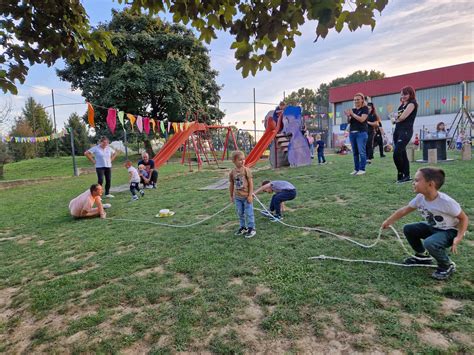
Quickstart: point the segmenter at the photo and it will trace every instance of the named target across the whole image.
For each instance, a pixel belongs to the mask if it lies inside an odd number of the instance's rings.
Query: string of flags
[[[47,142],[56,139],[63,138],[67,133],[67,132],[64,128],[61,132],[53,133],[49,135],[37,137],[31,137],[9,136],[0,136],[1,141],[4,143],[10,142],[13,143],[38,143]]]
[[[176,133],[187,129],[191,123],[190,121],[180,122],[172,122],[167,119],[161,120],[139,115],[135,115],[130,113],[126,113],[123,111],[119,111],[114,108],[109,108],[107,111],[106,124],[112,134],[114,134],[117,127],[117,120],[119,121],[123,129],[126,129],[127,119],[130,124],[132,133],[136,130],[140,133],[148,135],[152,132],[155,134],[160,132],[163,134],[169,133],[172,128],[174,133]],[[87,102],[88,112],[88,122],[91,127],[95,128],[95,123],[94,119],[95,115],[94,108],[91,103]]]

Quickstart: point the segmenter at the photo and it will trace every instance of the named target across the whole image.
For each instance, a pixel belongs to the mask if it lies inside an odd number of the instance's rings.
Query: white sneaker
[[[132,196],[131,201],[136,201],[140,198],[136,195],[134,196]]]
[[[359,171],[354,175],[358,176],[366,174],[366,171],[362,170]]]
[[[113,198],[116,196],[109,194],[105,195],[106,198]]]
[[[107,203],[105,203],[104,205],[103,203],[103,208],[106,209],[111,208],[111,204]]]
[[[358,171],[356,170],[354,170],[354,171],[349,174],[351,175],[357,175]]]
[[[144,188],[149,189],[153,189],[153,186],[151,185],[146,185],[146,187]]]

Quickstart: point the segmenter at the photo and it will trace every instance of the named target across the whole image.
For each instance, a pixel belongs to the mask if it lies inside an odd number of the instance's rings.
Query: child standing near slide
[[[432,277],[438,280],[446,279],[455,272],[456,266],[449,258],[445,248],[451,247],[452,253],[457,253],[457,247],[463,238],[468,226],[468,218],[456,201],[447,195],[438,191],[445,181],[445,172],[441,169],[428,167],[419,169],[416,174],[413,183],[414,190],[417,194],[415,198],[410,201],[407,206],[400,208],[382,223],[382,228],[387,228],[401,218],[417,209],[427,221],[404,225],[403,231],[409,243],[415,252],[415,256],[406,259],[404,264],[431,264],[434,257],[438,265],[437,271],[433,272]]]
[[[230,199],[235,205],[239,220],[240,228],[233,234],[238,235],[243,235],[247,238],[253,238],[256,234],[253,206],[253,180],[251,170],[244,166],[245,160],[244,152],[237,151],[232,154],[232,160],[235,166],[235,168],[231,170],[229,177],[230,185],[229,184]]]
[[[272,197],[269,209],[272,215],[268,215],[265,211],[261,212],[266,216],[272,218],[272,221],[277,221],[282,220],[281,210],[283,202],[286,201],[293,200],[296,196],[296,189],[294,185],[287,181],[282,180],[278,180],[272,181],[267,180],[262,182],[262,186],[254,192],[257,194],[261,192],[274,193]]]
[[[135,201],[139,199],[137,193],[138,191],[143,198],[144,195],[144,191],[139,187],[140,181],[140,177],[138,172],[136,168],[132,166],[132,165],[131,161],[127,160],[124,165],[127,169],[129,173],[129,177],[130,191],[132,195],[132,201]]]

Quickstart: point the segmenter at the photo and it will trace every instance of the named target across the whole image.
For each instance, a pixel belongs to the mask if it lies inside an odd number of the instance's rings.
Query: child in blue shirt
[[[261,187],[255,191],[255,195],[261,192],[274,193],[272,197],[269,209],[271,213],[271,216],[264,212],[261,213],[268,217],[272,217],[272,221],[278,221],[282,219],[281,211],[282,203],[285,201],[293,200],[296,196],[296,189],[294,185],[287,181],[282,180],[278,180],[272,181],[267,180],[263,181]]]
[[[318,134],[316,136],[316,141],[315,143],[317,151],[318,159],[318,164],[325,164],[326,162],[326,160],[324,156],[324,150],[325,144],[323,140],[322,141],[321,136],[322,135]]]

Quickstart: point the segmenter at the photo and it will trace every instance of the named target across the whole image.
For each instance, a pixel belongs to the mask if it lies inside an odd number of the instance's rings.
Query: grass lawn
[[[227,176],[227,169],[206,168],[199,172],[188,173],[186,165],[170,164],[161,169],[158,190],[147,190],[144,198],[131,204],[129,192],[117,193],[106,220],[73,220],[68,213],[68,202],[97,180],[94,173],[73,178],[70,157],[22,162],[6,165],[6,179],[33,178],[56,176],[62,178],[0,191],[0,353],[117,353],[144,353],[159,354],[180,352],[243,353],[350,353],[354,352],[449,353],[470,353],[474,351],[472,234],[468,234],[453,259],[459,269],[446,283],[430,279],[432,269],[307,260],[321,254],[346,258],[400,261],[406,256],[389,231],[375,248],[366,250],[328,235],[288,228],[256,215],[257,236],[249,240],[234,236],[238,223],[233,207],[202,224],[189,228],[173,228],[135,222],[113,221],[120,218],[179,224],[193,223],[215,213],[229,203],[228,191],[201,191],[197,190]],[[254,173],[256,185],[264,179],[287,179],[298,188],[298,198],[287,203],[285,222],[296,225],[318,227],[349,236],[367,244],[375,239],[381,222],[392,212],[408,202],[414,195],[409,184],[399,186],[393,183],[396,175],[391,156],[384,159],[376,158],[365,176],[351,177],[352,157],[328,156],[329,165],[271,170],[263,162]],[[457,200],[471,219],[470,231],[474,217],[474,162],[457,160],[440,165],[447,172],[447,181],[442,190]],[[127,183],[127,171],[117,163],[113,173],[113,186]],[[154,218],[162,207],[176,211],[175,216],[165,219]],[[404,223],[420,220],[420,215],[413,213],[397,223],[396,227],[400,232]],[[91,166],[83,158],[79,158],[79,167]],[[261,199],[268,203],[270,195],[262,195]],[[421,165],[413,163],[413,172]]]

